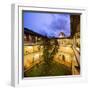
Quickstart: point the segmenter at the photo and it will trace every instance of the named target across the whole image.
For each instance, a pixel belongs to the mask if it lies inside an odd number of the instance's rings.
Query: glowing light
[[[39,53],[36,53],[34,56],[34,60],[38,60],[39,58]]]

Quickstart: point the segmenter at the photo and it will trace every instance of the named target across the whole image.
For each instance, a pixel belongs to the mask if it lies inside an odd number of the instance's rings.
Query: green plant
[[[58,51],[59,45],[58,46],[58,41],[55,39],[50,39],[46,38],[43,40],[44,50],[43,51],[44,61],[48,62],[52,60],[54,56]],[[52,43],[53,41],[53,45]]]

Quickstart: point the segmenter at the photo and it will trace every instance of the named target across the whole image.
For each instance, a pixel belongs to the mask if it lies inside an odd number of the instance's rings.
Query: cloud
[[[65,33],[66,36],[69,36],[70,34],[70,15],[68,14],[59,14],[47,13],[43,13],[29,12],[24,12],[24,27],[29,29],[33,30],[33,31],[48,37],[58,37],[59,33],[61,32]]]

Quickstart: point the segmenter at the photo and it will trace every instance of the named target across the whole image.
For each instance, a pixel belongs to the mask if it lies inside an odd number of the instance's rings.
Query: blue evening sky
[[[60,32],[63,32],[64,33],[66,37],[70,36],[71,32],[70,34],[70,14],[66,14],[54,13],[48,13],[42,12],[44,13],[38,12],[31,12],[25,11],[23,14],[24,24],[24,28],[30,29],[31,30],[44,36],[46,36],[50,38],[51,37],[59,37]]]

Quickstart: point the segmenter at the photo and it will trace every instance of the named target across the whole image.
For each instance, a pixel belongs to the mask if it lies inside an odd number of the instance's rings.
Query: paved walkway
[[[75,60],[72,66],[72,74],[76,75],[75,74],[77,75],[80,74],[80,52],[78,51],[77,50],[75,46],[72,47],[72,48],[75,55]]]
[[[72,47],[75,54],[75,55],[78,65],[80,65],[80,52],[76,50],[78,49],[74,48],[76,47],[74,46]]]

